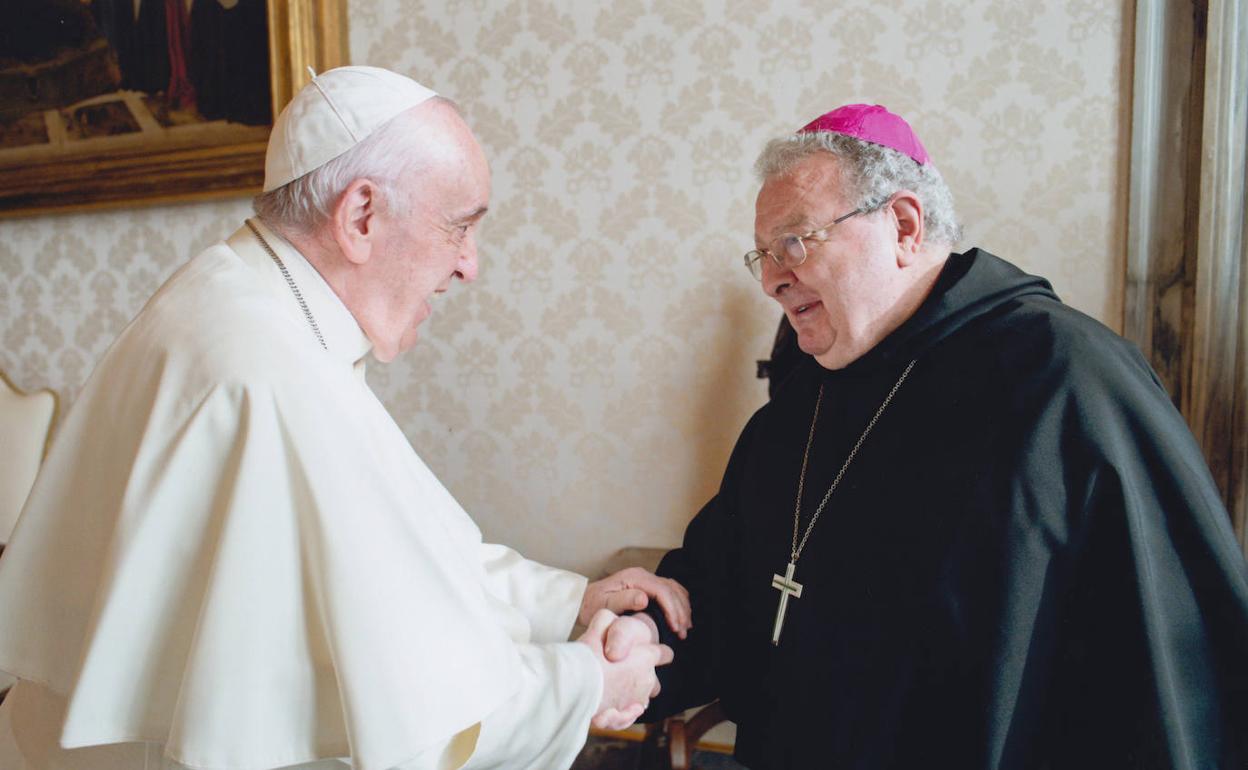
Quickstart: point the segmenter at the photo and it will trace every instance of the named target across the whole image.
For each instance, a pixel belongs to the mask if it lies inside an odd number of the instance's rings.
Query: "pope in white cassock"
[[[612,615],[656,599],[678,633],[689,626],[687,595],[678,584],[633,570],[590,584],[581,576],[536,564],[501,546],[485,544],[477,527],[422,462],[364,380],[363,358],[370,352],[384,363],[414,343],[431,295],[476,275],[475,227],[487,209],[490,184],[485,156],[453,105],[406,77],[369,67],[344,67],[313,78],[276,120],[266,159],[265,193],[255,200],[258,217],[184,266],[158,291],[105,355],[64,423],[0,565],[0,669],[20,678],[0,708],[0,766],[3,770],[310,769],[565,768],[573,762],[591,723],[618,728],[636,719],[656,687],[653,668],[671,658],[668,648],[643,644],[619,662],[604,654],[651,635],[641,620]],[[578,616],[589,630],[576,642],[566,641]]]

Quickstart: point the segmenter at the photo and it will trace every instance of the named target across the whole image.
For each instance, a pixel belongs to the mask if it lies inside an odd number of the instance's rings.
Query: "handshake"
[[[629,568],[588,586],[577,619],[588,628],[576,641],[588,645],[598,660],[603,676],[603,691],[598,710],[591,723],[598,728],[620,730],[628,727],[640,717],[660,688],[655,669],[672,661],[673,653],[670,647],[659,643],[659,632],[654,620],[647,614],[621,616],[617,613],[641,610],[647,606],[651,596],[658,602],[670,627],[682,639],[691,625],[691,610],[687,591],[676,581],[658,577],[641,568]]]

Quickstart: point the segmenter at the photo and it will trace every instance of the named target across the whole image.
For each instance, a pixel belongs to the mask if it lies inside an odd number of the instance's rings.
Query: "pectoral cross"
[[[778,646],[780,635],[783,625],[789,597],[800,598],[803,586],[794,579],[795,563],[791,561],[788,565],[784,576],[777,574],[773,575],[772,587],[780,591],[780,597],[775,622],[773,629],[772,644]]]

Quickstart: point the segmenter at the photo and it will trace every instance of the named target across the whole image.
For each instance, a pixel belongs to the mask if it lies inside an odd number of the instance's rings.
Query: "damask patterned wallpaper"
[[[481,278],[441,298],[417,348],[388,367],[371,366],[369,379],[419,451],[490,537],[549,563],[592,572],[618,546],[676,544],[689,518],[713,492],[738,430],[766,395],[752,362],[767,355],[778,313],[739,263],[752,242],[753,160],[766,138],[793,130],[832,106],[851,101],[877,101],[908,117],[951,184],[967,226],[964,246],[979,245],[1050,278],[1067,302],[1118,328],[1123,284],[1131,6],[1126,0],[913,0],[884,4],[867,0],[621,0],[577,3],[536,0],[350,0],[352,60],[404,71],[460,102],[492,159],[496,193],[482,231]],[[112,338],[174,267],[235,228],[250,204],[235,199],[218,203],[0,221],[0,367],[25,389],[52,386],[70,400]]]

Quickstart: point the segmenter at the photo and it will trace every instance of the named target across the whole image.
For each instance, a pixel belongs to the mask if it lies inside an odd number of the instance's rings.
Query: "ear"
[[[359,265],[368,261],[375,242],[379,210],[378,189],[372,181],[363,178],[353,181],[338,198],[331,215],[333,237],[348,262]]]
[[[921,251],[924,245],[924,214],[921,202],[916,194],[909,190],[902,190],[895,194],[889,206],[889,212],[896,226],[897,237],[896,250],[899,265],[908,266]]]

